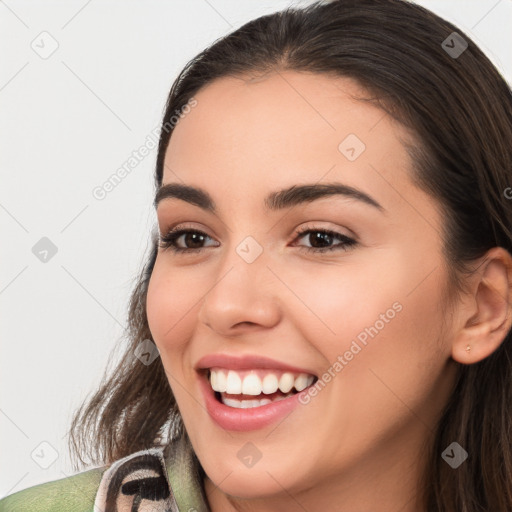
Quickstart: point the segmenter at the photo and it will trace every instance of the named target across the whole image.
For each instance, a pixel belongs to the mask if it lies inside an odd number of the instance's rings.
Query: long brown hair
[[[370,100],[414,132],[419,143],[408,149],[415,163],[411,172],[414,182],[442,204],[444,216],[443,239],[446,262],[450,272],[450,288],[458,294],[464,290],[464,274],[470,271],[470,263],[498,245],[512,253],[512,210],[504,192],[512,182],[512,96],[510,87],[482,51],[461,30],[422,7],[403,0],[333,0],[298,8],[294,7],[250,21],[227,36],[220,38],[189,62],[176,79],[170,91],[163,120],[164,127],[202,87],[220,77],[295,70],[353,78],[369,93]],[[510,331],[496,352],[477,364],[460,365],[454,391],[438,423],[433,445],[419,490],[429,511],[443,512],[512,511],[512,343]],[[139,342],[152,338],[146,315],[147,288],[157,254],[158,240],[153,231],[150,254],[139,276],[130,301],[125,355],[109,377],[106,372],[98,391],[76,412],[71,428],[70,449],[84,464],[83,454],[94,463],[108,463],[135,451],[152,446],[170,430],[172,438],[186,434],[160,358],[146,366],[133,354]],[[455,440],[470,454],[468,460],[454,471],[441,457],[441,452]],[[162,183],[164,155],[173,131],[167,126],[160,135],[155,176],[156,190]]]

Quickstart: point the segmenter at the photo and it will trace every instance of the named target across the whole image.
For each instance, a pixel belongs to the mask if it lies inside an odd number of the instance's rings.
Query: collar
[[[191,511],[200,512],[210,512],[206,499],[203,482],[204,478],[204,473],[196,456],[186,432],[182,436],[166,445],[163,451],[167,477],[175,498],[179,512],[187,512]]]
[[[95,499],[94,511],[111,512],[210,512],[205,495],[203,483],[204,473],[194,452],[186,431],[182,436],[164,445],[135,452],[111,464],[102,476]]]

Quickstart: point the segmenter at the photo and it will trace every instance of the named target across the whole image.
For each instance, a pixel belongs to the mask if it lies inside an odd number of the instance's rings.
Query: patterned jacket
[[[0,512],[210,512],[204,492],[200,467],[187,439],[183,437],[168,444],[137,452],[120,459],[109,465],[88,470],[66,478],[37,485],[10,495],[0,500]]]

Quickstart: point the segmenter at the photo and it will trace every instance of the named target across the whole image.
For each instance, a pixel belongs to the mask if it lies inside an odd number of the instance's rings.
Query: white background
[[[130,291],[148,248],[149,232],[156,219],[151,205],[156,148],[102,201],[93,198],[92,190],[106,181],[159,124],[170,85],[186,62],[209,44],[252,18],[290,6],[290,0],[243,0],[117,1],[85,0],[36,2],[8,0],[0,3],[0,173],[0,222],[2,238],[0,257],[1,356],[0,361],[0,497],[43,482],[72,474],[66,439],[73,410],[98,385],[109,356],[124,329]],[[418,2],[458,25],[488,54],[508,80],[512,83],[512,0],[423,0]],[[58,50],[45,60],[30,47],[45,30],[58,42]],[[46,264],[35,257],[31,248],[43,237],[48,237],[59,250]],[[51,461],[52,450],[41,442],[50,443],[58,458],[45,470],[33,460]],[[311,2],[298,0],[293,3],[301,5]]]

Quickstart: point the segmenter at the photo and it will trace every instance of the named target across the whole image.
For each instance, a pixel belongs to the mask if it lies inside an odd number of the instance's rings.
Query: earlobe
[[[493,353],[502,343],[510,330],[512,323],[512,307],[511,303],[512,287],[512,256],[504,249],[500,247],[494,247],[483,257],[483,264],[479,265],[475,273],[471,278],[474,282],[473,287],[472,309],[469,318],[463,318],[463,326],[453,339],[452,346],[452,358],[461,364],[471,364],[481,361]]]

